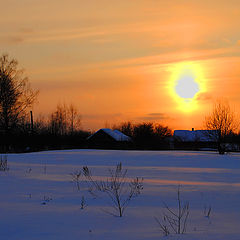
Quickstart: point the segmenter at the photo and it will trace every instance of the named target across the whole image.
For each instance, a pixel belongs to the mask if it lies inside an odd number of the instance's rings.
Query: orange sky
[[[128,120],[136,122],[151,121],[159,122],[168,125],[174,129],[182,129],[201,128],[205,116],[211,109],[213,101],[222,97],[227,98],[234,110],[239,113],[240,105],[240,0],[221,1],[217,0],[174,0],[170,1],[154,0],[86,0],[11,0],[1,3],[0,34],[0,53],[7,53],[18,60],[21,67],[25,68],[28,77],[33,87],[40,90],[39,103],[34,107],[35,116],[39,113],[47,114],[54,110],[58,103],[75,103],[82,115],[82,126],[86,129],[95,129]],[[190,63],[201,68],[200,85],[205,87],[194,97],[195,108],[185,113],[183,107],[172,94],[169,86],[176,68],[185,63]]]

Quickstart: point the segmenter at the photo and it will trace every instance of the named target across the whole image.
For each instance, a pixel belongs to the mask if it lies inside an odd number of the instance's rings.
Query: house
[[[88,146],[98,148],[123,148],[128,146],[131,144],[132,140],[130,137],[117,130],[113,130],[108,128],[104,128],[100,129],[93,134],[87,138]]]
[[[215,130],[196,130],[192,129],[192,131],[188,130],[175,130],[173,135],[174,141],[174,148],[177,149],[209,149],[214,149],[216,148],[217,136],[217,131]]]
[[[175,130],[174,133],[174,138],[180,140],[178,141],[189,142],[212,142],[216,141],[216,130],[195,130],[193,129],[192,131],[188,130]]]

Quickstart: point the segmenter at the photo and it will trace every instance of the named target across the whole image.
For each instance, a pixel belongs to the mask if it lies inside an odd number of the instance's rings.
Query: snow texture
[[[1,208],[0,223],[0,239],[7,240],[77,240],[81,239],[88,240],[198,240],[240,240],[240,154],[236,153],[225,155],[220,155],[214,152],[174,151],[130,151],[96,150],[69,150],[65,151],[55,151],[21,154],[8,154],[9,171],[0,171],[0,204]],[[97,198],[85,191],[86,183],[80,181],[80,192],[70,174],[80,170],[84,166],[88,166],[94,176],[98,178],[105,178],[118,162],[122,162],[123,169],[128,169],[127,178],[137,177],[144,177],[144,188],[142,194],[131,201],[122,218],[110,215],[113,209],[110,200],[105,196]],[[164,209],[164,203],[176,210],[177,189],[179,184],[181,185],[181,198],[183,202],[188,201],[190,205],[190,213],[187,225],[187,234],[181,235],[171,234],[167,237],[162,236],[154,217],[160,217]],[[83,209],[81,209],[81,200],[83,195],[86,203]],[[206,218],[206,210],[212,208],[210,216]]]

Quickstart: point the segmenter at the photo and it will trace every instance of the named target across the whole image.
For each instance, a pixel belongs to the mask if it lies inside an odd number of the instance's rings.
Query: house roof
[[[196,141],[203,142],[207,142],[216,141],[216,130],[196,130],[192,131],[186,130],[175,130],[174,133],[174,137],[182,141],[187,142],[192,142]]]
[[[108,128],[104,128],[100,129],[90,136],[87,138],[89,139],[93,137],[94,135],[99,134],[99,132],[103,131],[104,132],[114,139],[114,140],[119,141],[131,141],[131,138],[128,136],[117,130],[113,130]]]

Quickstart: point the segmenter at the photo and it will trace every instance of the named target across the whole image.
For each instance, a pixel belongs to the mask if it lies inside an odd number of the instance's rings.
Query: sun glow
[[[191,112],[197,109],[198,105],[197,103],[197,99],[200,93],[205,91],[205,87],[203,81],[203,75],[201,67],[198,64],[190,62],[182,62],[184,63],[179,63],[173,66],[170,70],[172,73],[169,83],[169,91],[171,95],[178,105],[178,109],[184,112]]]

